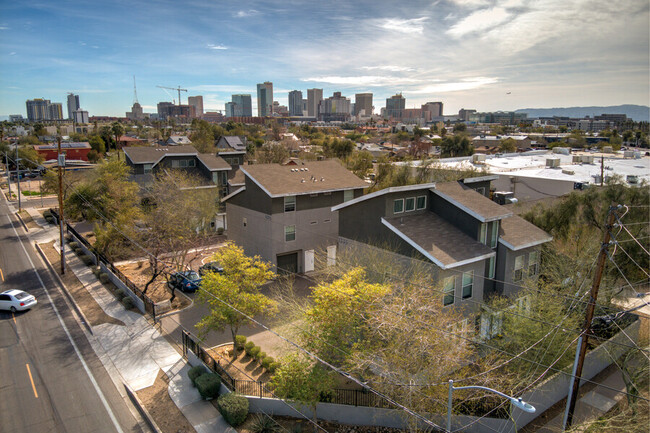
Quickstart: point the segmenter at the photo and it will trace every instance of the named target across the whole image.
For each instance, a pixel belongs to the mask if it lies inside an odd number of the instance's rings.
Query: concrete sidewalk
[[[106,314],[124,323],[124,325],[102,324],[92,327],[93,335],[85,334],[117,386],[126,383],[132,390],[137,391],[153,385],[160,370],[164,371],[170,379],[168,394],[197,432],[223,432],[234,433],[234,429],[228,425],[212,403],[203,400],[187,375],[189,368],[182,357],[146,319],[141,314],[125,310],[121,303],[100,283],[92,272],[66,245],[65,249],[67,265]],[[47,223],[40,213],[34,209],[28,209],[29,214],[41,229],[29,231],[28,235],[32,241],[40,243],[55,241],[55,248],[60,249],[58,228]]]

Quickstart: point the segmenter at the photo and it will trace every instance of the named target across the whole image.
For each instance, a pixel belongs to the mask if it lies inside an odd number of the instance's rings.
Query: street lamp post
[[[472,389],[479,389],[491,392],[510,400],[513,405],[529,413],[533,413],[536,411],[535,407],[519,398],[509,396],[499,391],[487,387],[479,386],[471,386],[453,387],[453,380],[449,380],[448,406],[447,409],[447,432],[451,432],[452,401],[453,390]]]

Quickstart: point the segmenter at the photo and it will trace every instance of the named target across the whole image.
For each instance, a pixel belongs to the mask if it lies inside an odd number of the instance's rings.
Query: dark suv
[[[223,273],[223,268],[216,262],[210,262],[203,265],[199,268],[199,274],[202,278],[207,272],[222,273]]]
[[[175,272],[171,274],[168,280],[168,286],[173,289],[178,289],[184,292],[194,292],[199,289],[199,287],[201,280],[200,276],[193,270],[187,271]]]

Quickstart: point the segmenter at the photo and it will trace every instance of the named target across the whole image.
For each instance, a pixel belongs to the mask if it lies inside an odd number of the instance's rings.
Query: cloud
[[[238,11],[232,15],[234,16],[232,17],[239,18],[244,18],[252,16],[257,15],[261,12],[258,11],[253,9],[246,10],[248,11],[242,10]]]
[[[16,52],[10,52],[9,55],[12,56],[16,55]]]
[[[0,30],[9,30],[10,28],[11,27],[5,26],[0,26]]]
[[[423,81],[419,79],[378,76],[321,76],[300,79],[304,82],[316,82],[340,85],[363,86],[391,86],[412,83],[420,83]]]
[[[415,69],[410,67],[402,66],[390,65],[386,65],[384,66],[365,66],[361,67],[361,69],[370,70],[378,70],[394,72],[405,72],[414,71]]]
[[[422,18],[406,19],[384,19],[379,22],[378,26],[385,29],[407,34],[422,34],[424,29],[424,22],[428,20],[428,17],[420,17]]]
[[[226,50],[229,48],[223,45],[207,44],[207,48],[213,50]]]
[[[473,13],[463,19],[451,27],[446,33],[453,37],[458,38],[470,33],[479,32],[495,27],[509,19],[512,15],[503,8],[499,7],[481,10]]]
[[[405,91],[404,93],[422,94],[427,93],[442,93],[460,91],[475,89],[499,82],[498,78],[484,77],[474,77],[455,82],[448,82],[440,83],[424,87],[414,91]]]
[[[203,92],[221,92],[244,93],[244,94],[248,93],[252,94],[256,92],[256,88],[255,85],[250,86],[250,87],[238,85],[199,85],[197,86],[188,87],[188,90]]]
[[[490,4],[490,0],[452,0],[453,3],[459,6],[464,7],[472,7],[485,6]]]

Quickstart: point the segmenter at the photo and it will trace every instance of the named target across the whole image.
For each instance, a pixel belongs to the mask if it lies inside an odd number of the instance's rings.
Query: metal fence
[[[234,379],[222,366],[229,362],[225,360],[215,360],[201,345],[199,341],[194,339],[193,336],[185,331],[182,331],[183,355],[187,357],[187,350],[190,350],[210,368],[213,372],[218,374],[221,378],[224,385],[232,391],[247,396],[258,397],[277,398],[272,391],[270,384],[271,383],[251,380]],[[365,390],[343,389],[333,389],[331,392],[320,395],[320,401],[322,402],[356,406],[360,406],[380,408],[395,409],[394,405],[389,403],[384,399],[379,397],[375,394]]]

